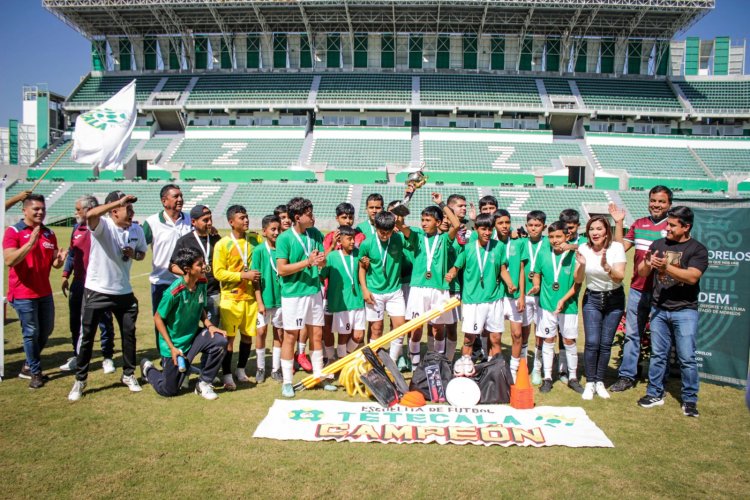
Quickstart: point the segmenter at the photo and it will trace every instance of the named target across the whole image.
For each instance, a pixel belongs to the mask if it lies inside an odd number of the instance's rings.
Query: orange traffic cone
[[[516,383],[511,386],[510,397],[510,405],[516,409],[530,409],[534,407],[534,390],[531,385],[528,370],[527,362],[525,358],[521,358],[517,373]]]

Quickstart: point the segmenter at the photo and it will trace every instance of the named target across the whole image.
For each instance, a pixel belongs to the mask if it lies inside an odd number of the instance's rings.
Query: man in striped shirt
[[[621,365],[618,374],[618,379],[609,389],[613,392],[621,392],[632,388],[636,377],[641,347],[641,337],[649,319],[653,282],[652,276],[639,276],[637,272],[638,266],[645,258],[652,243],[666,236],[667,224],[667,214],[672,204],[672,191],[666,186],[656,185],[649,192],[649,216],[638,219],[631,225],[627,234],[623,236],[623,223],[625,216],[625,210],[610,204],[610,212],[616,224],[614,239],[623,244],[626,252],[635,246],[634,272],[631,282],[626,311],[626,334]]]

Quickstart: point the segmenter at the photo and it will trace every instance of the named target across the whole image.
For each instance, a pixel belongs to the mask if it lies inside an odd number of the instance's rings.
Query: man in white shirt
[[[82,327],[76,364],[76,380],[68,397],[73,402],[81,398],[86,385],[94,339],[98,326],[106,311],[111,310],[119,325],[122,341],[123,363],[123,375],[121,381],[134,393],[142,390],[134,373],[136,365],[136,340],[135,331],[138,312],[138,302],[133,292],[130,280],[130,271],[133,260],[143,260],[147,249],[146,240],[142,228],[133,222],[134,211],[132,205],[138,198],[115,190],[107,196],[104,204],[89,210],[86,215],[87,226],[92,235],[88,270],[85,282]]]
[[[164,210],[147,218],[143,226],[146,242],[152,246],[152,271],[149,277],[151,285],[152,313],[154,315],[164,292],[175,280],[175,276],[170,270],[170,262],[177,240],[192,230],[191,218],[188,214],[182,211],[183,203],[183,196],[179,187],[174,184],[167,184],[160,190],[160,197]],[[159,333],[155,329],[156,345],[158,346]]]

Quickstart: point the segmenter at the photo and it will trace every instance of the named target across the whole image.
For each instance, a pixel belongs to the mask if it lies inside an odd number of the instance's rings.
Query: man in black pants
[[[68,396],[69,401],[80,400],[85,389],[96,330],[106,311],[110,309],[118,323],[122,337],[123,369],[122,382],[134,393],[142,390],[134,373],[136,362],[136,322],[138,314],[138,302],[133,293],[130,281],[130,271],[133,260],[143,260],[147,249],[146,241],[142,228],[132,222],[134,211],[132,205],[138,198],[119,191],[114,191],[106,197],[105,204],[91,209],[86,214],[87,225],[92,235],[88,270],[85,283],[81,338],[76,365],[76,380]]]

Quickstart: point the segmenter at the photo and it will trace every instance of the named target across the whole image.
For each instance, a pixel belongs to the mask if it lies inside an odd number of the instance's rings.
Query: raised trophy
[[[424,186],[429,178],[423,174],[424,163],[421,168],[409,174],[406,180],[405,184],[413,190],[406,193],[405,198],[391,209],[391,212],[398,216],[405,217],[409,215],[410,213],[408,206],[416,190]]]

